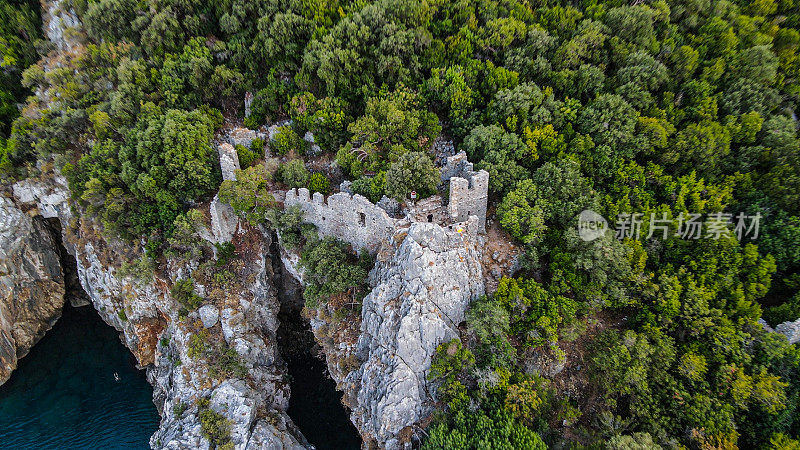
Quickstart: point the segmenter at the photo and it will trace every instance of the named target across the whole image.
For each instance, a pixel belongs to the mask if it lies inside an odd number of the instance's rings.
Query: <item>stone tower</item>
[[[476,216],[478,220],[478,233],[485,233],[485,226],[488,198],[488,188],[489,174],[485,170],[473,171],[473,164],[467,160],[466,155],[463,151],[455,155],[447,158],[447,161],[441,172],[442,181],[449,181],[449,196],[448,211],[453,222],[465,222],[471,216]]]

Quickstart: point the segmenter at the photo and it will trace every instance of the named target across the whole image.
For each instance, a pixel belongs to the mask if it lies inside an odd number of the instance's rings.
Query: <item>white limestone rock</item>
[[[204,305],[198,309],[199,316],[204,328],[210,328],[214,326],[217,322],[219,317],[219,310],[215,306],[211,305]]]
[[[779,333],[784,334],[790,344],[795,344],[800,342],[800,319],[793,321],[789,321],[779,324],[775,327],[775,331]]]
[[[236,180],[235,171],[241,168],[237,153],[233,145],[226,143],[218,145],[218,151],[221,171],[223,180]]]
[[[238,228],[238,217],[232,207],[220,201],[218,195],[215,195],[209,207],[209,211],[211,222],[211,230],[213,238],[213,242],[219,243],[230,242]]]
[[[232,145],[241,145],[247,148],[250,148],[252,141],[259,137],[259,133],[257,131],[246,128],[238,127],[230,131],[228,136],[229,140]]]
[[[463,236],[431,223],[413,223],[409,229],[408,234],[391,259],[384,263],[379,261],[369,275],[374,288],[363,301],[361,334],[358,345],[360,354],[365,355],[366,362],[348,377],[359,379],[358,405],[353,412],[353,418],[359,427],[388,448],[399,447],[398,435],[402,429],[419,421],[432,412],[430,393],[433,389],[428,380],[431,360],[438,345],[458,337],[457,325],[464,320],[465,312],[471,300],[483,295],[484,289],[479,254],[473,243]]]

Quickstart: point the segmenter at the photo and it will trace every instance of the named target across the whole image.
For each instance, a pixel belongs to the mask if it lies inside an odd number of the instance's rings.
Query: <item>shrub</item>
[[[259,138],[256,138],[251,141],[250,147],[250,151],[254,153],[257,158],[263,157],[264,155],[265,143],[263,139]]]
[[[374,203],[378,202],[385,193],[386,179],[386,171],[381,171],[373,177],[363,176],[354,181],[351,186],[351,191],[354,193],[359,194],[367,198]]]
[[[498,302],[493,299],[484,296],[472,303],[467,313],[467,324],[475,333],[479,341],[480,359],[487,365],[493,367],[512,367],[515,357],[515,351],[509,342],[508,337],[510,330],[509,312]]]
[[[244,169],[251,166],[255,161],[259,159],[259,154],[248,148],[242,145],[238,144],[235,147],[240,165],[242,169]]]
[[[251,106],[251,115],[244,119],[244,124],[249,128],[256,128],[265,123],[273,121],[283,115],[283,106],[287,99],[291,94],[294,87],[291,79],[287,80],[282,79],[274,67],[265,79],[267,86],[257,92],[254,96]]]
[[[196,358],[204,356],[210,346],[208,342],[209,338],[208,330],[202,329],[201,330],[191,335],[188,344],[187,355],[192,358]]]
[[[131,262],[126,261],[122,263],[118,274],[122,277],[130,277],[132,278],[141,284],[146,284],[152,282],[154,277],[155,263],[153,259],[146,255],[142,255],[141,257]]]
[[[327,195],[330,191],[330,183],[328,179],[324,174],[320,173],[312,173],[309,178],[308,188],[312,193],[319,192]]]
[[[168,247],[164,252],[166,256],[175,258],[181,261],[194,260],[198,259],[202,256],[203,248],[207,242],[198,238],[198,232],[205,227],[203,221],[204,217],[202,212],[197,209],[191,209],[185,213],[178,215],[173,222],[173,231],[171,236],[167,240]]]
[[[247,377],[247,368],[242,357],[223,340],[216,344],[212,342],[212,338],[208,330],[204,329],[200,330],[192,334],[189,339],[187,353],[190,358],[203,358],[208,363],[209,373],[213,378],[223,379],[232,377],[243,378]]]
[[[221,243],[213,243],[217,251],[217,258],[215,264],[217,267],[221,267],[227,265],[231,258],[234,257],[236,248],[231,242],[225,242]]]
[[[190,278],[180,280],[176,281],[171,290],[171,297],[181,305],[190,310],[193,310],[199,307],[204,299],[195,293],[193,282]]]
[[[307,185],[310,174],[301,159],[293,159],[284,164],[281,165],[279,169],[279,177],[283,183],[293,188],[305,187]]]
[[[212,354],[209,357],[209,372],[213,378],[228,378],[232,376],[239,378],[245,378],[247,375],[247,369],[242,358],[235,350],[224,343],[214,349]]]
[[[232,450],[234,447],[231,441],[231,430],[232,426],[230,420],[225,417],[221,414],[213,410],[209,407],[207,398],[198,402],[198,415],[200,419],[203,435],[212,445],[218,449],[228,449]]]
[[[303,222],[303,213],[299,206],[293,206],[283,210],[277,209],[273,209],[269,211],[268,217],[272,227],[280,233],[282,244],[289,249],[298,249],[305,239],[317,240],[316,227],[312,224]]]
[[[253,225],[257,225],[264,222],[268,210],[275,205],[275,199],[269,191],[268,183],[269,177],[264,166],[257,165],[243,170],[236,170],[236,180],[226,180],[222,182],[219,192],[219,199],[231,206],[236,213]]]
[[[177,401],[173,406],[173,412],[175,417],[177,418],[181,417],[188,407],[187,403],[181,401]]]
[[[306,288],[303,293],[308,307],[314,308],[321,302],[325,302],[332,296],[336,294],[348,293],[354,301],[360,301],[365,293],[366,281],[368,270],[356,262],[354,256],[348,253],[346,245],[332,237],[328,236],[307,246],[302,253],[300,263],[305,270]]]
[[[284,126],[279,128],[271,143],[271,148],[277,155],[286,155],[291,152],[295,152],[299,154],[305,154],[306,143],[290,126]]]

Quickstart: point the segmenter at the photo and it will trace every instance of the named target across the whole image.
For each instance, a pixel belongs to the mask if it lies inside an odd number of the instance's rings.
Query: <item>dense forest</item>
[[[255,223],[269,216],[275,227],[298,227],[283,215],[270,214],[265,179],[328,193],[331,181],[303,165],[313,157],[302,137],[310,130],[326,157],[335,160],[354,189],[374,201],[385,195],[403,200],[411,188],[425,195],[436,193],[433,141],[443,134],[490,176],[491,208],[497,221],[524,251],[521,270],[471,306],[462,340],[443,344],[431,370],[441,408],[427,430],[427,448],[800,448],[800,350],[756,322],[760,318],[773,325],[800,317],[800,149],[796,112],[800,99],[800,5],[793,0],[528,1],[524,0],[223,0],[66,0],[83,22],[85,46],[57,63],[45,57],[52,49],[39,41],[41,24],[35,2],[3,1],[2,8],[1,169],[6,180],[36,176],[55,167],[65,175],[81,213],[97,218],[108,233],[126,239],[146,239],[149,254],[158,254],[179,240],[194,207],[219,191],[221,178],[211,138],[227,120],[255,128],[291,118],[269,145],[281,161],[261,163],[264,143],[237,149],[247,174],[220,191]],[[584,362],[579,374],[570,378],[527,374],[531,354],[559,363],[578,350]],[[581,239],[575,217],[587,208],[607,218],[616,230],[591,241]],[[327,242],[304,257],[325,271],[330,258],[349,258],[336,243]],[[335,282],[344,287],[367,272],[355,263]],[[322,282],[312,289],[315,302],[338,291]],[[254,93],[250,116],[244,118],[244,93]]]

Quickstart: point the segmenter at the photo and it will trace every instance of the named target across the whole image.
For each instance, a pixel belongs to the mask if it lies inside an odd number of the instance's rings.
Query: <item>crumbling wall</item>
[[[298,206],[303,210],[305,220],[315,225],[322,236],[333,236],[352,245],[354,249],[360,251],[363,247],[371,254],[376,254],[384,243],[388,243],[394,233],[398,220],[390,218],[387,213],[364,197],[358,194],[352,195],[342,192],[331,195],[326,200],[323,194],[317,193],[311,196],[309,190],[305,188],[287,190],[284,202],[285,207]]]
[[[447,158],[446,165],[442,168],[441,175],[443,181],[449,180],[450,187],[449,196],[448,211],[453,222],[465,222],[472,214],[478,218],[478,233],[485,233],[485,227],[488,199],[488,188],[489,174],[484,169],[477,172],[473,171],[473,164],[467,160],[466,154],[462,150],[459,154]]]
[[[223,180],[236,180],[235,171],[240,169],[240,164],[237,153],[233,145],[227,143],[223,143],[218,146],[219,159],[221,172]]]

